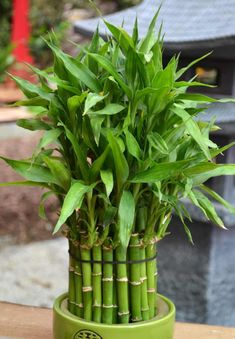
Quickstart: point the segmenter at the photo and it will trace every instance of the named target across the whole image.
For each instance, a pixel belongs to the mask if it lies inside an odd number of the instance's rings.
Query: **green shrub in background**
[[[5,48],[8,44],[10,40],[10,25],[12,10],[12,1],[10,0],[1,0],[0,3],[0,29],[0,49]]]

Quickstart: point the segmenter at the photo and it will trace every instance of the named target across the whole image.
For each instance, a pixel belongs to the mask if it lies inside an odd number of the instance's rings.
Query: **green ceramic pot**
[[[173,339],[173,335],[175,316],[175,306],[170,300],[163,296],[157,294],[158,315],[154,318],[152,320],[140,322],[133,324],[121,324],[109,325],[86,321],[71,314],[67,308],[67,294],[63,294],[56,299],[53,308],[54,313],[53,326],[54,339],[144,339],[145,337],[148,339]]]

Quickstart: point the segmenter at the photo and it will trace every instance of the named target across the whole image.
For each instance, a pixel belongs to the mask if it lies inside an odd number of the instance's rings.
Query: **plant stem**
[[[93,321],[100,323],[101,321],[101,317],[102,297],[102,264],[100,263],[94,263],[93,266],[93,274],[92,272],[93,278]],[[96,243],[93,247],[92,252],[93,256],[93,260],[96,260],[101,261],[102,259],[102,250],[100,245]]]
[[[130,305],[132,321],[135,322],[140,321],[142,320],[141,309],[141,283],[140,276],[141,278],[140,271],[140,263],[131,263],[130,266],[130,282],[129,280],[130,288]],[[136,233],[131,235],[129,247],[129,256],[131,261],[140,260],[140,250],[139,235],[140,234]]]
[[[117,290],[116,273],[116,265],[113,266],[114,271],[113,274],[114,278],[113,285],[113,324],[117,324],[118,320],[118,314],[117,297]]]
[[[76,315],[81,318],[83,317],[83,303],[82,284],[82,267],[81,262],[77,261],[75,261],[75,269],[74,273],[75,287],[75,297],[76,295],[75,301],[76,311]],[[78,243],[75,247],[76,258],[80,259],[80,251],[78,245]]]
[[[129,323],[129,304],[128,297],[129,299],[128,292],[128,285],[127,268],[127,264],[117,264],[117,289],[118,311],[118,315],[119,323]],[[126,261],[127,259],[127,250],[124,248],[120,246],[119,245],[116,249],[116,257],[117,261]]]
[[[113,320],[113,264],[105,263],[103,265],[103,280],[102,278],[103,286],[103,303],[102,308],[103,306],[102,315],[102,323],[108,324],[112,324]],[[103,249],[103,260],[106,261],[113,261],[113,250],[110,244],[104,244]]]
[[[92,320],[92,276],[91,263],[82,263],[82,271],[83,285],[82,290],[83,294],[84,310],[84,319],[89,321]],[[80,252],[82,261],[83,260],[91,260],[91,250],[85,244],[81,244],[80,247]]]
[[[73,314],[75,314],[75,285],[74,278],[75,262],[74,258],[71,256],[74,255],[74,248],[73,244],[71,240],[69,240],[69,250],[71,254],[69,257],[69,275],[68,294],[68,310]]]
[[[148,320],[149,320],[149,308],[148,301],[147,284],[146,267],[146,263],[144,262],[140,264],[141,268],[140,267],[141,279],[141,307],[142,319],[143,321]],[[145,252],[145,248],[142,246],[140,249],[140,258],[141,260],[145,260],[146,257]]]
[[[156,263],[156,259],[149,261],[146,263],[147,275],[147,290],[148,296],[149,312],[149,316],[151,320],[155,315],[156,293],[155,279]],[[156,253],[155,239],[153,238],[154,239],[150,240],[146,247],[146,258],[150,258],[154,256]]]

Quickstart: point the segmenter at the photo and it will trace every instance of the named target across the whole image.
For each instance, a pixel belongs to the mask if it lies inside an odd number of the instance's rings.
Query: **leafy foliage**
[[[213,197],[234,212],[235,209],[204,184],[207,179],[214,176],[235,174],[235,165],[217,164],[213,159],[233,143],[220,150],[209,138],[209,132],[217,127],[212,123],[201,122],[197,117],[202,110],[197,104],[208,104],[217,100],[198,94],[189,94],[186,89],[191,86],[201,86],[195,81],[184,82],[180,78],[186,69],[178,69],[178,56],[174,56],[164,68],[162,60],[162,40],[161,33],[155,34],[154,29],[157,18],[157,13],[150,24],[149,30],[144,38],[139,41],[137,21],[131,37],[124,29],[105,22],[112,35],[105,42],[96,31],[91,42],[74,58],[62,52],[53,38],[47,43],[54,55],[54,67],[48,71],[34,70],[40,81],[39,87],[16,78],[16,81],[28,99],[19,104],[24,105],[39,106],[43,109],[29,121],[22,120],[17,123],[28,130],[46,130],[31,160],[15,161],[2,158],[31,184],[41,185],[57,196],[61,204],[61,211],[55,232],[66,222],[71,238],[77,239],[81,231],[87,235],[87,244],[91,247],[107,238],[111,239],[114,246],[120,245],[127,247],[132,233],[140,232],[145,242],[156,236],[160,239],[166,235],[173,208],[180,218],[191,241],[190,232],[185,223],[186,218],[191,220],[181,199],[187,197],[202,210],[206,217],[220,227],[224,227],[208,197]]]

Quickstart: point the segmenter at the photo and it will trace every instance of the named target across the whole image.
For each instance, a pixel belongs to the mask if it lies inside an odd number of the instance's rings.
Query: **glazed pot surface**
[[[67,306],[67,294],[63,294],[56,299],[53,308],[53,329],[54,339],[144,339],[146,335],[148,339],[173,339],[174,324],[175,318],[175,306],[170,300],[163,296],[157,295],[156,299],[158,306],[158,315],[151,320],[127,324],[118,324],[108,325],[84,320],[75,316],[68,311]]]

